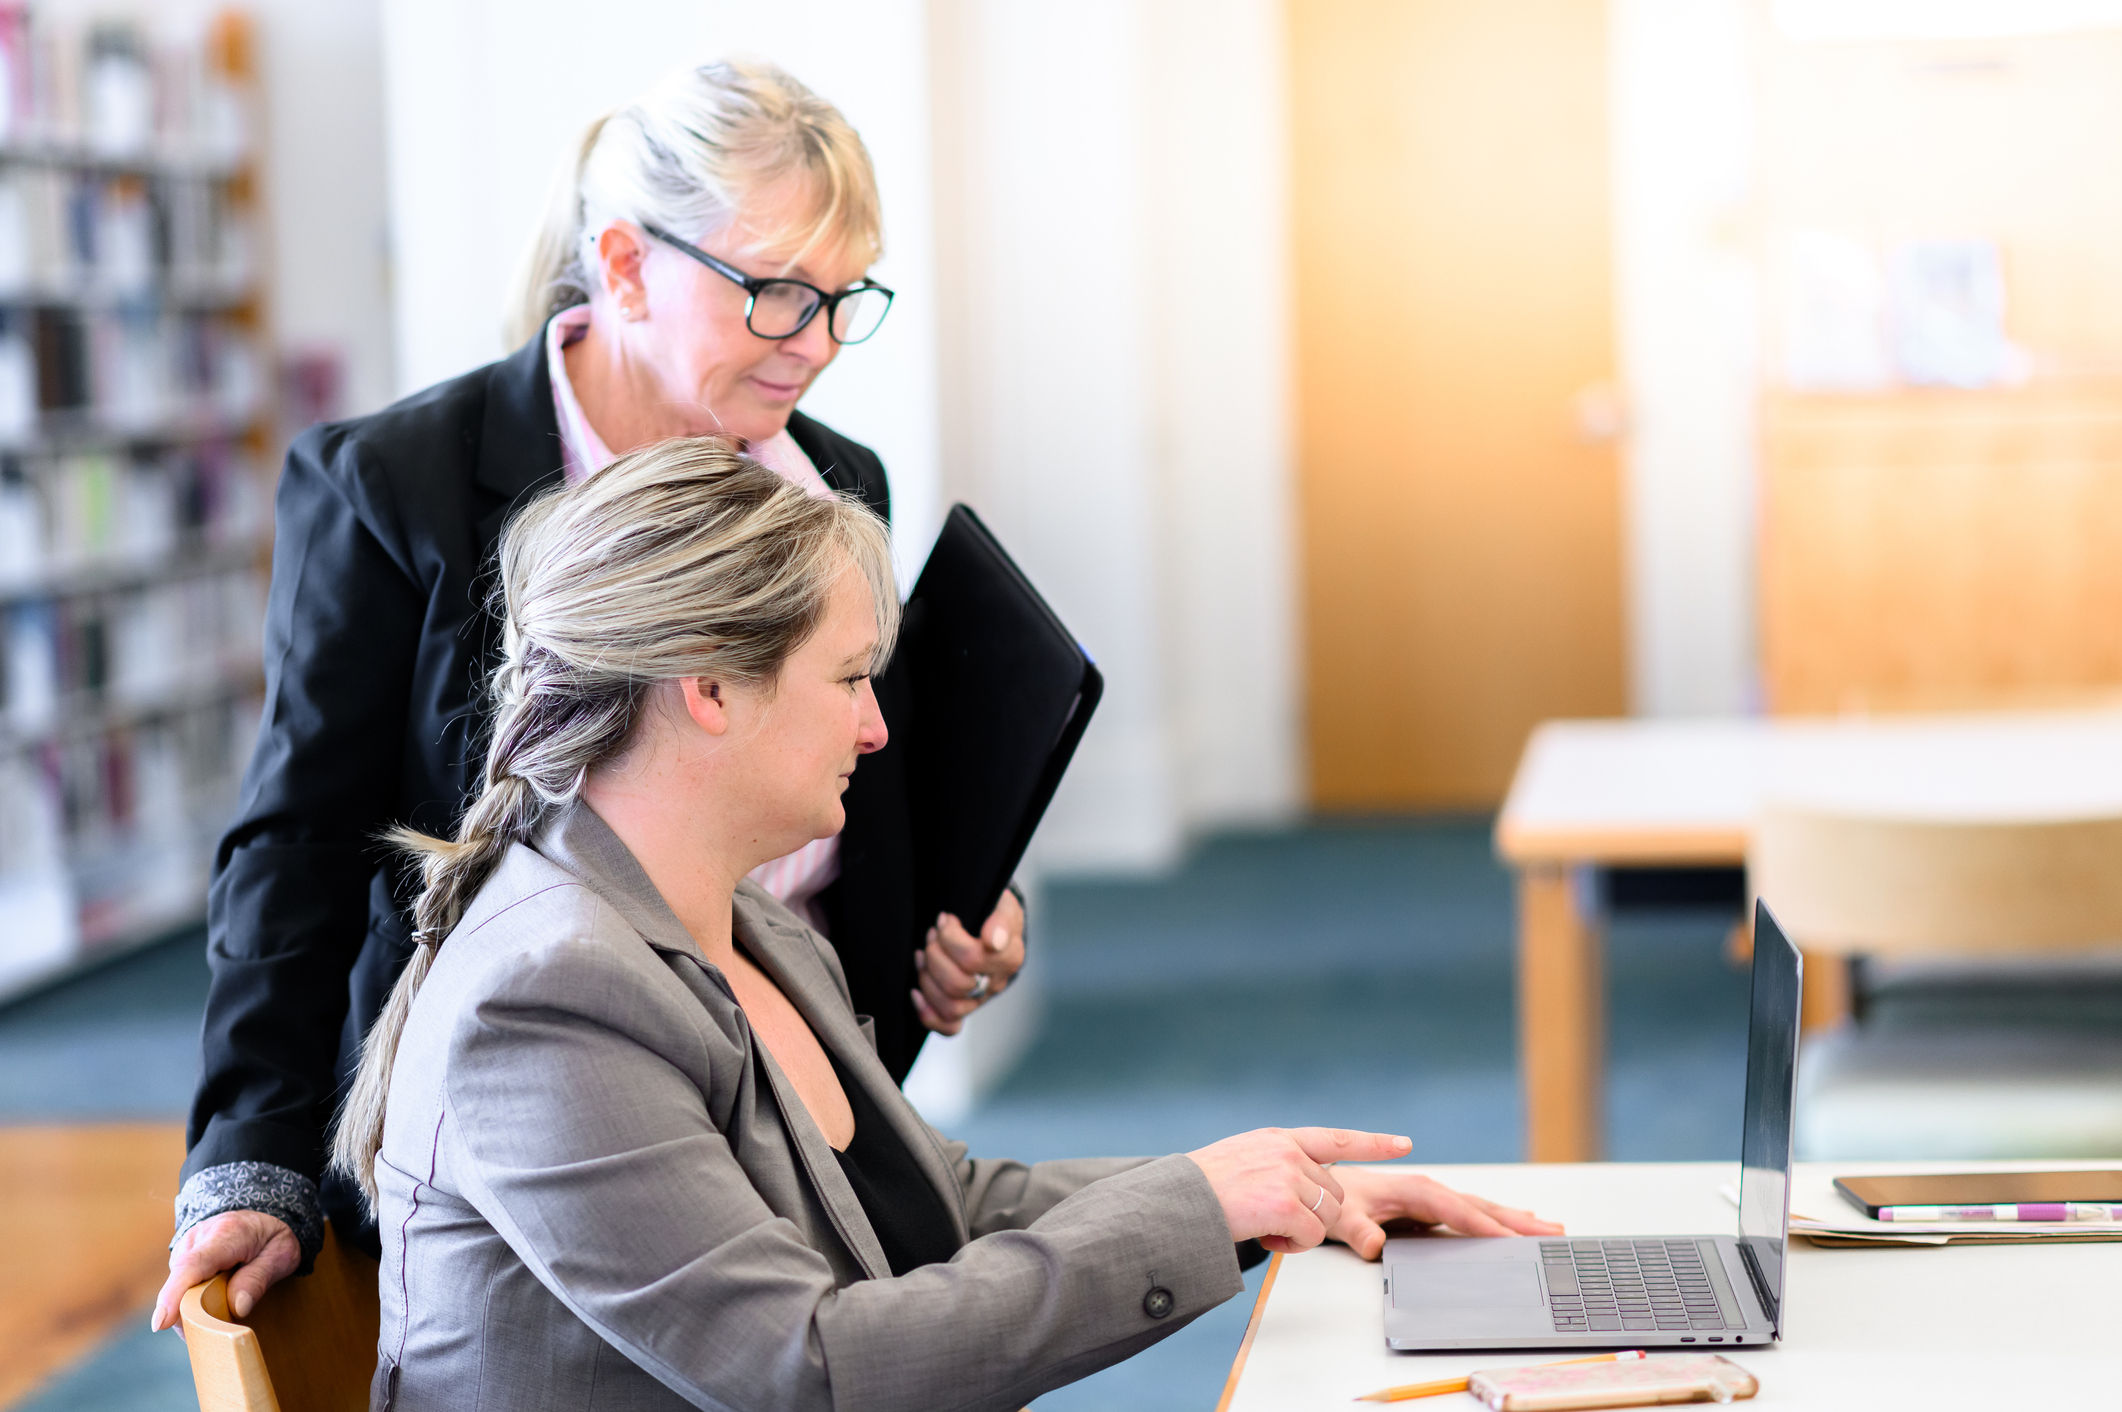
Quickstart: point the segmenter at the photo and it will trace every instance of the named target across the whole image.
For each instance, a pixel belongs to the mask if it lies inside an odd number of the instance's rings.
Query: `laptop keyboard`
[[[1691,1332],[1741,1326],[1726,1313],[1735,1314],[1721,1269],[1704,1262],[1715,1260],[1714,1247],[1691,1240],[1578,1240],[1541,1242],[1542,1264],[1556,1332],[1641,1331]]]

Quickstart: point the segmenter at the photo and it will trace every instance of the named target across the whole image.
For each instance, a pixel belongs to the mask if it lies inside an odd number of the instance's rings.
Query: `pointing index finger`
[[[1290,1130],[1291,1135],[1308,1157],[1321,1164],[1344,1161],[1363,1162],[1389,1160],[1405,1156],[1411,1149],[1411,1140],[1404,1136],[1331,1128],[1311,1127]]]

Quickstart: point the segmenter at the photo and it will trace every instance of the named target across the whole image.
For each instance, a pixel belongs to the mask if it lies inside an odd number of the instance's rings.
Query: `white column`
[[[1759,701],[1755,622],[1754,412],[1758,375],[1758,279],[1750,241],[1755,86],[1750,57],[1753,8],[1746,0],[1616,0],[1611,12],[1613,123],[1619,336],[1632,425],[1626,456],[1626,516],[1631,696],[1635,711],[1653,716],[1754,710]]]
[[[1107,691],[1037,842],[1041,861],[1055,867],[1153,866],[1174,855],[1180,837],[1166,724],[1160,598],[1153,285],[1140,7],[1125,0],[1094,0],[1064,7],[975,2],[937,6],[951,95],[939,117],[940,163],[949,169],[942,219],[955,223],[951,336],[961,345],[950,365],[947,474],[951,494],[974,505],[1101,666]]]
[[[1212,6],[1204,0],[1100,0],[1059,10],[987,0],[941,0],[933,7],[945,315],[945,482],[983,514],[1101,664],[1109,689],[1036,845],[1041,865],[1060,870],[1156,867],[1174,858],[1187,828],[1203,822],[1276,818],[1295,810],[1299,785],[1289,475],[1283,83],[1279,8],[1262,0]]]
[[[1283,7],[1274,0],[1170,0],[1152,6],[1149,119],[1157,165],[1151,186],[1155,233],[1161,507],[1168,553],[1159,557],[1167,595],[1169,717],[1179,811],[1188,827],[1273,822],[1296,814],[1304,794],[1296,592],[1287,136]]]
[[[391,323],[388,305],[388,242],[380,15],[371,0],[251,0],[261,40],[260,66],[266,112],[264,187],[269,216],[270,311],[278,352],[314,347],[333,349],[345,359],[344,414],[375,411],[393,396]]]

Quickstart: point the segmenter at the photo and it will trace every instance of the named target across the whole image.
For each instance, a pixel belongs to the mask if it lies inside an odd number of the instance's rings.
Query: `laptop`
[[[1802,960],[1764,905],[1756,905],[1737,1235],[1618,1237],[1413,1238],[1388,1240],[1384,1250],[1387,1343],[1396,1350],[1591,1348],[1706,1349],[1767,1343],[1779,1339],[1787,1242],[1793,1103],[1801,993]]]

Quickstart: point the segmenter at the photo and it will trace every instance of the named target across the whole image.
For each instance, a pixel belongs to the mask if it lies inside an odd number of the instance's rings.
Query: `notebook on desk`
[[[1402,1238],[1386,1242],[1386,1342],[1396,1350],[1580,1347],[1702,1348],[1765,1343],[1780,1337],[1784,1266],[1788,1240],[1792,1120],[1801,991],[1802,960],[1764,905],[1757,903],[1742,1144],[1738,1233],[1642,1237]]]

